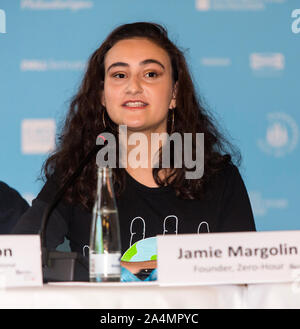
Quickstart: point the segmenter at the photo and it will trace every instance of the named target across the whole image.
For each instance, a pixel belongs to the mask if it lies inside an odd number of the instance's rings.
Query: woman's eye
[[[148,72],[147,71],[146,76],[151,78],[156,77],[159,75],[155,72]]]
[[[121,78],[121,79],[125,77],[125,74],[123,73],[116,73],[118,74],[114,74],[113,77],[120,78]]]

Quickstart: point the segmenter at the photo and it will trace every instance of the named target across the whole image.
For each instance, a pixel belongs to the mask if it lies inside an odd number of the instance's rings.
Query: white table
[[[14,288],[2,289],[0,292],[0,308],[95,308],[130,308],[134,309],[143,308],[243,308],[244,297],[246,286],[229,285],[225,286],[183,286],[161,287],[151,281],[146,283],[104,283],[96,284],[92,283],[80,284],[47,284],[42,287],[26,288]]]
[[[202,286],[183,286],[161,287],[151,281],[146,283],[102,283],[98,284],[90,283],[67,283],[47,284],[42,287],[28,288],[12,288],[0,290],[0,308],[53,308],[57,309],[61,308],[80,309],[88,308],[97,309],[105,308],[112,309],[120,309],[124,308],[133,309],[145,308],[152,309],[156,308],[161,309],[194,309],[227,308],[231,309],[236,308],[300,308],[300,287],[291,283],[269,284],[234,285]]]
[[[261,309],[270,308],[298,309],[300,308],[300,287],[299,283],[295,282],[293,283],[287,283],[265,284],[253,284],[248,286],[247,292],[246,303],[248,308],[257,308]]]

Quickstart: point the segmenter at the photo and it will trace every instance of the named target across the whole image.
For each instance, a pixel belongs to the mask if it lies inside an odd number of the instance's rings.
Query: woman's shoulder
[[[224,182],[231,179],[231,178],[240,174],[237,165],[231,162],[227,162],[222,165],[223,166],[214,171],[216,172],[213,174],[211,174],[212,181]]]
[[[239,170],[237,165],[236,165],[231,162],[223,165],[223,167],[218,170],[211,178],[209,185],[208,183],[209,188],[208,189],[211,193],[208,194],[214,195],[219,194],[223,195],[236,188],[239,186],[244,184]]]
[[[226,163],[222,169],[220,171],[220,176],[225,180],[231,179],[237,176],[240,176],[240,172],[237,165],[236,165],[231,162],[227,163]]]
[[[53,174],[49,176],[44,178],[43,180],[44,184],[40,192],[38,194],[36,198],[45,202],[48,202],[53,199],[57,192],[59,188],[59,183],[58,178],[56,174]]]
[[[35,199],[48,204],[52,202],[56,198],[58,193],[61,193],[61,189],[63,188],[63,181],[58,173],[56,171],[50,175],[44,178],[44,184],[42,188]],[[57,202],[57,207],[61,212],[65,213],[65,216],[69,216],[73,212],[75,207],[78,211],[78,208],[82,209],[86,211],[86,209],[82,205],[75,202],[68,201],[65,197],[65,193],[59,199],[58,204]]]

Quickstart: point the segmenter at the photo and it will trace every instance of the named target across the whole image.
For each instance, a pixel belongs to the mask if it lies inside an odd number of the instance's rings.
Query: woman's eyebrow
[[[158,60],[152,59],[147,59],[143,61],[139,64],[142,65],[144,65],[154,63],[159,65],[164,69],[165,69],[164,65],[160,62]]]
[[[160,62],[158,60],[152,59],[147,59],[140,62],[139,66],[140,65],[144,65],[148,64],[153,63],[160,65],[163,69],[165,69],[164,65]],[[128,63],[122,62],[116,62],[112,64],[108,67],[108,68],[106,72],[108,72],[111,68],[119,66],[128,67],[129,65]]]

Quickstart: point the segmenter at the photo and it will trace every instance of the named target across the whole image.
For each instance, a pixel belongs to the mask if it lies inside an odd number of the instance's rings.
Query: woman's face
[[[176,107],[175,94],[172,78],[172,70],[170,58],[166,51],[151,41],[145,38],[135,38],[122,40],[118,42],[107,52],[104,63],[105,65],[105,71],[104,90],[102,94],[102,104],[106,107],[108,114],[112,121],[118,125],[127,125],[128,131],[151,132],[167,132],[167,119],[169,109]]]

